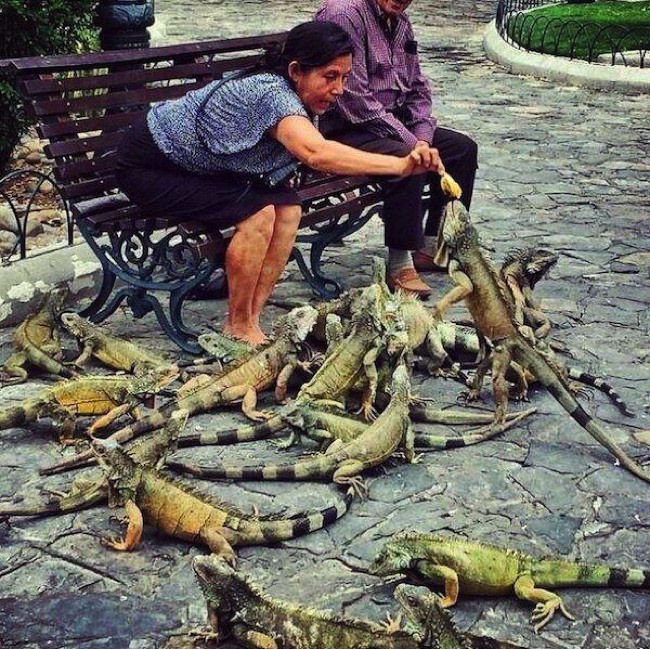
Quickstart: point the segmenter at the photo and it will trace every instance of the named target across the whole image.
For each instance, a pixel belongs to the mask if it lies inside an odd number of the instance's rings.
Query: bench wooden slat
[[[100,196],[114,191],[117,187],[117,182],[114,173],[108,173],[102,176],[98,175],[89,180],[84,180],[72,183],[65,183],[60,186],[63,196],[71,202],[73,209],[76,201],[88,198],[94,196]]]
[[[82,91],[119,87],[125,85],[140,85],[186,78],[219,78],[225,73],[251,67],[259,60],[259,55],[239,57],[235,59],[219,61],[209,60],[180,65],[169,65],[124,71],[115,71],[108,69],[97,69],[101,73],[84,76],[53,77],[34,79],[26,79],[20,84],[20,89],[26,96],[33,97],[44,93]]]
[[[206,86],[205,82],[197,82],[191,82],[163,87],[141,88],[117,92],[113,91],[95,96],[89,96],[73,98],[38,100],[31,103],[31,111],[37,117],[41,117],[57,115],[65,115],[94,109],[123,108],[181,97],[188,92]]]
[[[45,153],[51,158],[58,158],[64,156],[86,154],[93,152],[102,151],[108,148],[115,148],[123,136],[123,131],[113,131],[111,132],[103,132],[95,136],[79,138],[73,138],[58,142],[46,144],[44,148]]]
[[[108,131],[125,128],[139,119],[148,110],[148,106],[138,110],[132,110],[128,112],[92,117],[72,117],[65,121],[40,121],[36,126],[40,136],[44,139],[57,138],[85,133],[93,133],[97,131]]]
[[[281,32],[249,37],[208,41],[201,41],[176,45],[150,48],[118,50],[80,55],[61,55],[26,57],[0,61],[0,68],[23,75],[30,73],[58,72],[69,69],[84,70],[116,63],[127,63],[154,62],[169,59],[181,62],[187,62],[200,55],[211,56],[267,47],[272,44],[283,42],[286,38],[286,32]]]

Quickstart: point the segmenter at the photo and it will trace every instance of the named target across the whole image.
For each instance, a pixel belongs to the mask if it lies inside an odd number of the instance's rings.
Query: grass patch
[[[640,2],[598,2],[587,4],[554,4],[514,15],[507,21],[506,32],[511,39],[528,50],[544,53],[593,61],[600,54],[632,50],[640,51],[648,50],[650,45],[650,0],[645,0]]]

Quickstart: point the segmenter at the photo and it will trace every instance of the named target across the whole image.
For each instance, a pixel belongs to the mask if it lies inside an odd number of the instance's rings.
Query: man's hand
[[[438,149],[430,147],[426,141],[418,141],[413,149],[405,159],[405,168],[402,175],[406,176],[434,171],[442,175],[445,171],[443,163],[440,159]]]

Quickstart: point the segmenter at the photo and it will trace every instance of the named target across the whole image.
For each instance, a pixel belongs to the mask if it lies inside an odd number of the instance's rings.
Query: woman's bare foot
[[[229,324],[223,325],[223,333],[238,340],[241,340],[252,345],[259,345],[268,342],[268,339],[259,327],[255,327],[251,326],[243,328],[235,327]]]

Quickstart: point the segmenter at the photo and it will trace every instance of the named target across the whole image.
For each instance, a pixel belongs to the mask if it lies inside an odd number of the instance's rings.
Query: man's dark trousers
[[[415,250],[423,247],[422,226],[424,213],[422,196],[425,185],[431,180],[431,195],[428,206],[428,213],[424,234],[430,236],[437,236],[442,210],[449,199],[440,190],[440,177],[436,174],[421,174],[402,178],[390,178],[382,181],[384,199],[383,216],[385,227],[385,246],[400,250]],[[477,166],[477,145],[470,137],[450,129],[438,127],[435,131],[431,146],[437,149],[447,172],[459,183],[463,191],[461,201],[469,211]],[[379,136],[359,125],[347,124],[341,128],[341,123],[338,119],[330,120],[324,119],[321,129],[325,137],[370,152],[406,156],[413,149],[402,141]]]

